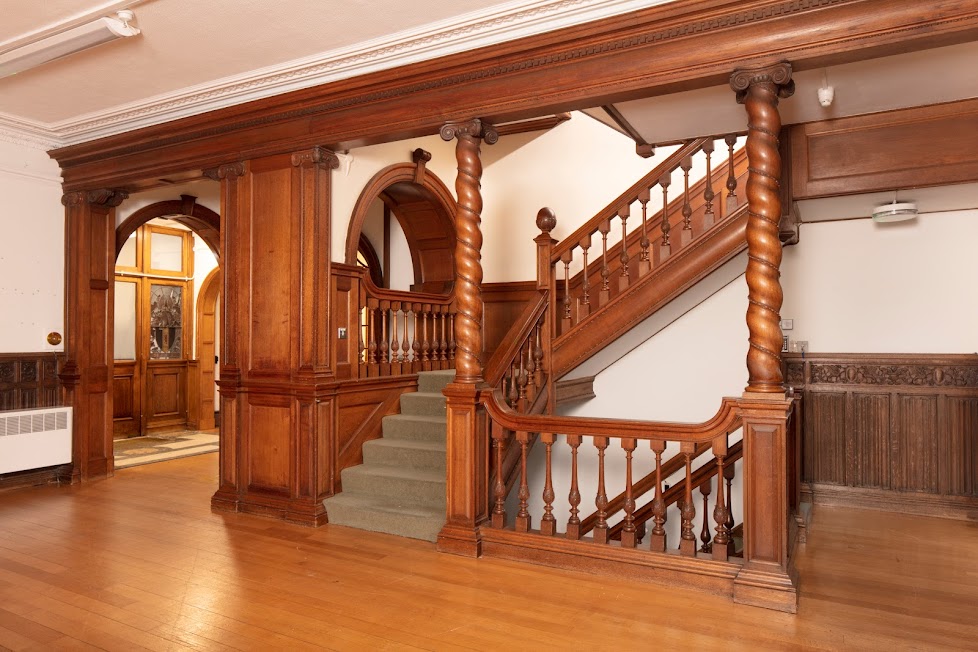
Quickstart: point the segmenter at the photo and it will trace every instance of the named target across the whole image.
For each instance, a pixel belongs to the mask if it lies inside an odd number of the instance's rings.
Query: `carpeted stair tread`
[[[365,464],[344,469],[341,473],[342,483],[344,492],[376,496],[385,496],[433,507],[445,506],[445,471],[429,469],[414,469],[401,466],[373,464]]]
[[[381,439],[366,441],[363,446],[364,465],[401,465],[413,468],[427,468],[437,470],[444,475],[446,465],[446,447],[444,441],[435,441],[400,439]]]
[[[445,442],[446,437],[447,419],[444,415],[439,416],[394,414],[383,417],[383,439],[435,441]]]
[[[441,416],[445,416],[446,412],[446,398],[439,392],[413,392],[402,394],[400,398],[400,406],[401,414],[408,415]]]
[[[330,523],[424,540],[434,542],[445,520],[445,507],[437,508],[427,507],[405,501],[344,492],[325,500]]]
[[[444,370],[440,371],[422,372],[418,374],[418,391],[426,393],[441,392],[442,389],[455,379],[455,370]]]

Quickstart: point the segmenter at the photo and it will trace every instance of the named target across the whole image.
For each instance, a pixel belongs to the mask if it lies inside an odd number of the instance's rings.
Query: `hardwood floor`
[[[728,598],[496,560],[474,560],[435,553],[432,544],[332,526],[310,529],[251,516],[210,513],[209,500],[217,478],[217,455],[204,455],[119,471],[113,479],[72,487],[48,487],[0,493],[0,650],[134,650],[490,649],[879,649],[974,649],[978,634],[978,524],[818,506],[808,542],[798,560],[803,590],[797,616],[731,604]]]

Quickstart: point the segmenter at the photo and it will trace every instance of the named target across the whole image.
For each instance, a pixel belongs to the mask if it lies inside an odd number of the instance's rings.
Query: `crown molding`
[[[315,86],[573,26],[670,2],[675,0],[515,0],[508,3],[429,24],[395,34],[249,72],[220,79],[58,122],[40,123],[0,113],[0,139],[53,148],[77,144],[296,90]]]

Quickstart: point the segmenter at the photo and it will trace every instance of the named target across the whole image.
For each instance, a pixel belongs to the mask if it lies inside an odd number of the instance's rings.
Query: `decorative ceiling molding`
[[[76,144],[259,99],[478,48],[564,28],[667,3],[674,0],[515,0],[510,2],[346,47],[237,75],[231,76],[100,111],[53,123],[39,123],[0,113],[0,138],[52,148]]]

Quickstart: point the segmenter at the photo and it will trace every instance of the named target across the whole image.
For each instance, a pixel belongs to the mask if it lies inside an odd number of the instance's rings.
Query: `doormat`
[[[218,452],[219,435],[212,432],[187,431],[165,435],[137,437],[114,441],[115,468],[119,469],[208,453]]]

